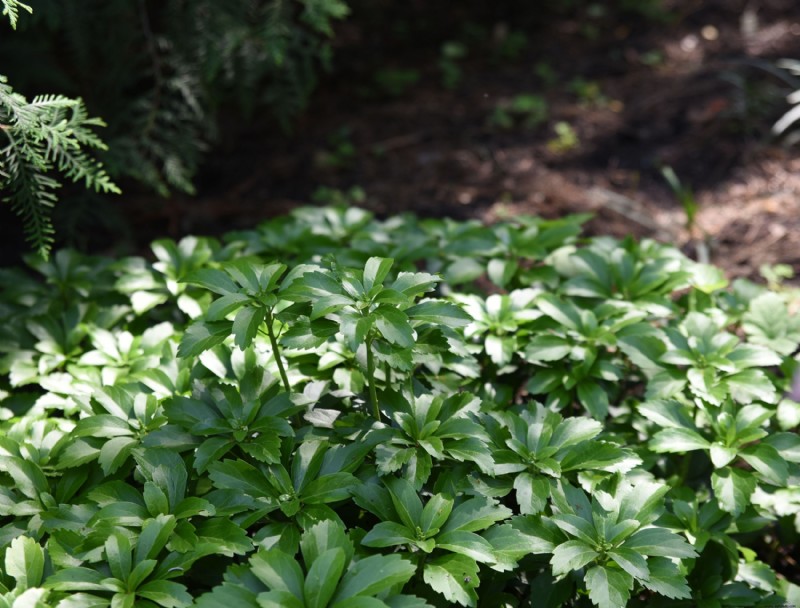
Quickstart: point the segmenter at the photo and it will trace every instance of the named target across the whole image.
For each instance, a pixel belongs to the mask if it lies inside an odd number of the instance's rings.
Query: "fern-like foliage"
[[[3,8],[2,12],[2,16],[8,16],[12,28],[16,29],[19,15],[19,9],[22,9],[32,14],[32,7],[17,0],[0,0]]]
[[[0,189],[4,193],[3,199],[23,221],[26,238],[41,256],[47,257],[53,241],[53,230],[51,212],[56,200],[55,190],[61,185],[51,175],[55,172],[74,182],[82,181],[87,188],[100,192],[120,193],[118,187],[113,183],[101,164],[85,152],[86,148],[105,149],[105,145],[93,131],[92,127],[105,126],[101,119],[89,117],[82,101],[59,95],[41,95],[30,101],[13,90],[5,77],[0,76],[0,147]]]

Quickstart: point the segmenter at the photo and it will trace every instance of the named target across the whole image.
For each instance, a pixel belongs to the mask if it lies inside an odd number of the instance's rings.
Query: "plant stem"
[[[373,416],[380,422],[381,418],[375,383],[375,367],[374,358],[372,350],[372,346],[373,338],[368,338],[366,343],[367,355],[367,371],[369,386],[370,397],[373,409]]]
[[[267,319],[266,319],[268,334],[273,352],[286,393],[291,393],[291,387],[281,358],[279,346],[274,333],[273,326],[274,320],[271,310],[267,315]]]

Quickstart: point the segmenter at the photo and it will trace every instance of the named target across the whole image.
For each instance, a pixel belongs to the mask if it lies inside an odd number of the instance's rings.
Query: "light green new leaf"
[[[626,572],[601,566],[594,566],[585,573],[585,582],[591,601],[599,608],[622,608],[626,606],[630,597],[630,592],[633,586],[633,578]]]

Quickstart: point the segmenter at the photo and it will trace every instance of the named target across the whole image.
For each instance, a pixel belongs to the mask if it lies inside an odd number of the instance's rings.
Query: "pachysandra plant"
[[[95,606],[363,608],[484,607],[722,607],[800,604],[793,554],[800,537],[800,404],[792,398],[800,325],[788,292],[739,280],[730,285],[715,267],[695,264],[669,245],[578,236],[584,217],[512,220],[494,226],[406,217],[377,221],[362,209],[305,209],[218,240],[192,237],[154,242],[152,258],[113,259],[59,250],[48,262],[31,255],[27,269],[0,269],[0,606],[50,608]]]

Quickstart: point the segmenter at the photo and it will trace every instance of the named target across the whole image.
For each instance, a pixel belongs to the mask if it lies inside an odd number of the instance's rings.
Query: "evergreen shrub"
[[[774,291],[740,279],[730,286],[720,270],[688,260],[675,248],[654,242],[580,237],[582,215],[551,221],[526,217],[495,225],[396,216],[382,222],[355,208],[306,209],[218,240],[194,237],[153,242],[153,259],[91,257],[66,250],[0,274],[0,606],[19,608],[153,607],[414,608],[451,605],[496,607],[753,606],[800,603],[795,557],[800,523],[800,404],[785,396],[795,372],[800,326],[791,290]]]

